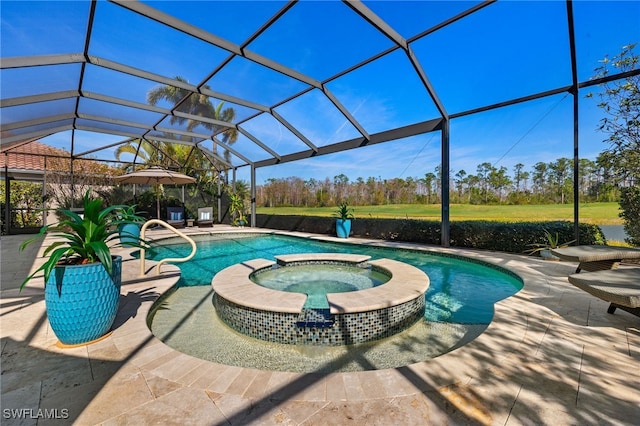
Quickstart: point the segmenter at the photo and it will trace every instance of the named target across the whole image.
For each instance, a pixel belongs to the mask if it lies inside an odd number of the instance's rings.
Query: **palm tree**
[[[163,85],[155,88],[150,91],[147,96],[147,101],[152,105],[156,105],[160,100],[165,100],[175,105],[185,99],[179,107],[180,110],[189,114],[225,122],[232,123],[236,114],[233,108],[224,108],[224,100],[214,107],[209,97],[203,94],[195,93],[185,89],[169,85]],[[237,129],[233,128],[191,119],[190,120],[173,115],[170,120],[170,124],[182,124],[187,122],[186,130],[191,131],[199,125],[211,130],[214,135],[218,135],[223,143],[228,144],[232,144],[236,142],[238,138],[238,134]],[[184,83],[189,83],[184,77],[176,76],[175,80]],[[230,153],[226,150],[224,154],[225,159],[230,159]],[[209,86],[205,84],[204,88],[210,90]]]
[[[191,192],[199,194],[204,204],[210,204],[211,200],[218,192],[215,183],[219,179],[218,172],[222,167],[214,163],[212,169],[210,161],[199,149],[177,143],[157,142],[133,140],[117,148],[115,154],[118,161],[124,153],[136,155],[141,163],[149,165],[157,165],[167,168],[172,166],[179,165],[182,172],[196,178],[196,184],[188,188]],[[235,120],[235,110],[231,108],[224,108],[224,101],[214,106],[208,96],[182,88],[170,85],[161,85],[150,90],[147,95],[148,104],[156,105],[163,100],[178,106],[178,110],[193,115],[230,123]],[[238,140],[238,131],[234,128],[171,115],[170,124],[186,124],[186,131],[192,131],[200,125],[209,130],[223,143],[232,144]],[[177,76],[175,80],[182,83],[189,83],[185,78]],[[230,153],[225,149],[224,156],[230,163]],[[165,137],[174,137],[168,133]],[[215,142],[213,152],[217,149]],[[126,169],[132,164],[126,164]],[[210,89],[208,85],[204,89]]]
[[[156,143],[159,145],[155,145],[150,142],[145,140],[136,139],[130,141],[125,144],[121,145],[116,149],[115,154],[116,160],[121,161],[122,154],[130,154],[136,156],[140,163],[151,165],[168,166],[172,159],[168,158],[160,149],[162,143]],[[125,163],[124,169],[128,169],[132,167],[134,163]]]

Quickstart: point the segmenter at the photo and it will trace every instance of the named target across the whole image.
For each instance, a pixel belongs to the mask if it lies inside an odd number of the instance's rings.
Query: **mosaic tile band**
[[[239,332],[255,338],[271,342],[285,344],[314,345],[336,346],[374,341],[389,337],[402,331],[414,324],[423,317],[425,308],[425,299],[423,295],[404,303],[386,308],[363,312],[332,315],[334,322],[334,326],[329,328],[315,327],[297,327],[297,322],[300,314],[258,310],[231,302],[216,294],[214,298],[214,304],[218,314],[225,323]]]

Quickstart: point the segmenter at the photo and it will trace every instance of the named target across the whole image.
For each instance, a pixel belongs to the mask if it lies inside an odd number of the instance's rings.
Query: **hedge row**
[[[515,253],[523,253],[536,244],[546,244],[545,229],[553,235],[558,235],[560,244],[574,240],[573,222],[567,221],[513,223],[489,221],[457,221],[450,224],[450,246],[455,247],[491,250]],[[352,237],[358,237],[419,243],[437,245],[441,244],[441,222],[406,219],[390,219],[358,218],[352,221]],[[278,215],[266,215],[258,214],[256,225],[260,227],[283,230],[335,235],[335,219],[324,217]],[[579,224],[579,244],[605,244],[606,240],[598,225]]]

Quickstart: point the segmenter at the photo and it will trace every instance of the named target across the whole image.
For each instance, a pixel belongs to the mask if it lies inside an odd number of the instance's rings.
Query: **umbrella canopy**
[[[192,177],[156,166],[155,166],[140,170],[120,176],[115,177],[115,181],[119,183],[144,184],[184,184],[193,183],[197,180]]]
[[[164,184],[174,184],[178,185],[183,184],[194,183],[196,179],[187,175],[162,168],[157,166],[153,166],[146,169],[142,169],[137,171],[113,178],[117,183],[144,184],[155,185]],[[157,218],[160,219],[160,203],[159,194],[158,192],[157,203]]]

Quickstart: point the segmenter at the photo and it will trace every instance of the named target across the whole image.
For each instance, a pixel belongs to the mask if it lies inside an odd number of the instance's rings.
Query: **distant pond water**
[[[606,239],[609,241],[613,240],[618,241],[623,241],[628,237],[624,230],[624,225],[599,225]]]

